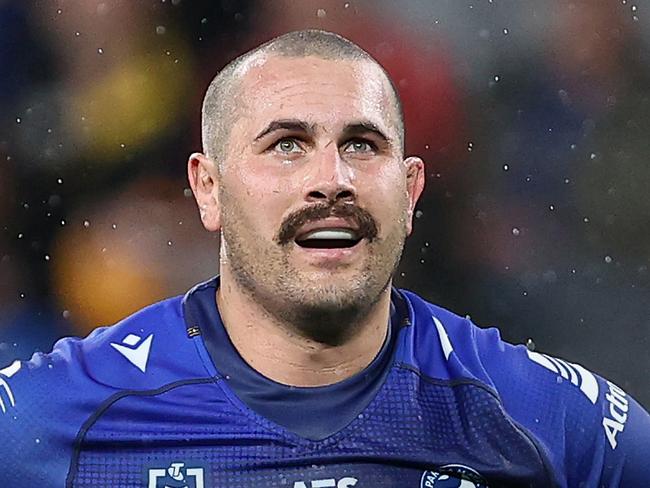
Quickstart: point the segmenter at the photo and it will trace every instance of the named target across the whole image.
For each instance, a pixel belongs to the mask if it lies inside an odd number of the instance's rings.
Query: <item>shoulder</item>
[[[511,419],[534,439],[559,471],[576,484],[588,480],[599,486],[610,486],[608,480],[624,479],[632,484],[650,480],[650,468],[641,458],[645,446],[650,445],[650,416],[637,402],[617,386],[578,364],[546,354],[529,350],[524,345],[513,345],[501,339],[498,329],[478,327],[469,320],[428,302],[414,294],[406,292],[412,311],[413,322],[411,359],[418,369],[445,379],[470,379],[493,391]]]
[[[0,370],[0,412],[7,414],[11,411],[26,412],[60,408],[64,410],[76,405],[93,405],[117,391],[153,389],[196,373],[198,358],[193,341],[188,338],[182,312],[182,297],[175,297],[144,308],[114,325],[96,329],[84,339],[70,337],[59,340],[48,354],[36,353],[27,361],[17,360]]]

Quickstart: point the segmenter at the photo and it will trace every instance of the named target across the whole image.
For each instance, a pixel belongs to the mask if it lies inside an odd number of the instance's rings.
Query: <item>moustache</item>
[[[354,223],[357,228],[358,238],[366,238],[370,241],[374,240],[378,234],[378,226],[376,221],[368,211],[350,202],[338,202],[333,204],[327,203],[320,203],[311,205],[297,210],[288,215],[282,223],[277,236],[275,240],[281,245],[285,245],[293,241],[301,227],[309,222],[320,220],[330,217],[344,218]]]

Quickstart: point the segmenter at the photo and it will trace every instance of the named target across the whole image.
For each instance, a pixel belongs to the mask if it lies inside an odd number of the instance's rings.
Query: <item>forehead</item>
[[[366,60],[332,60],[315,57],[292,57],[270,56],[252,64],[243,76],[238,96],[244,122],[253,129],[278,119],[301,119],[331,128],[355,120],[369,120],[388,132],[394,131],[397,114],[387,78],[378,66]]]

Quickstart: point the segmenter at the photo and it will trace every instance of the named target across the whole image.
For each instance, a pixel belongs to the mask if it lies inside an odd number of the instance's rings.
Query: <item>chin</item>
[[[388,284],[381,284],[372,279],[359,279],[360,277],[345,277],[333,283],[331,275],[327,280],[317,280],[312,274],[308,273],[299,277],[295,277],[283,290],[284,300],[281,314],[283,319],[292,324],[307,336],[319,342],[326,343],[333,345],[341,343],[352,331],[359,318],[367,314],[369,309],[378,301]]]

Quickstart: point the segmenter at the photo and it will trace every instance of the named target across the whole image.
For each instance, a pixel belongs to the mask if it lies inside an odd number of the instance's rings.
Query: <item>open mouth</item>
[[[329,228],[325,229],[318,229],[311,231],[299,236],[295,239],[296,244],[302,248],[321,249],[326,249],[349,248],[353,247],[362,240],[354,230],[341,228]]]

